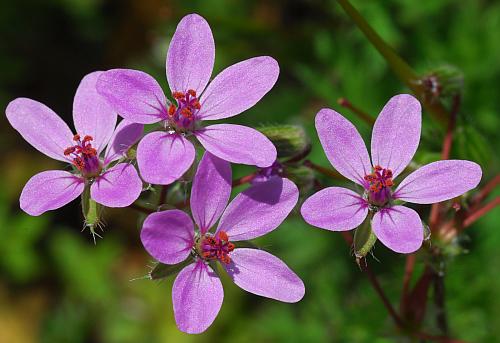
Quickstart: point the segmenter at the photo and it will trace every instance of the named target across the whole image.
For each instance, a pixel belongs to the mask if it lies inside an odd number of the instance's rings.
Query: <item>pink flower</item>
[[[301,209],[302,216],[309,224],[332,231],[344,231],[356,228],[364,221],[369,211],[374,213],[371,223],[373,232],[382,243],[395,252],[410,253],[419,249],[422,244],[424,235],[423,224],[417,212],[410,208],[394,204],[395,200],[404,201],[417,204],[432,204],[456,197],[476,187],[480,181],[482,174],[480,166],[474,162],[459,160],[447,160],[434,162],[420,168],[409,175],[394,188],[394,181],[410,162],[419,144],[421,129],[421,104],[411,95],[402,94],[391,98],[378,117],[373,128],[371,145],[372,157],[371,162],[363,140],[354,126],[340,114],[330,109],[323,109],[316,115],[316,128],[322,145],[331,164],[340,174],[363,187],[364,193],[360,195],[348,189],[337,187],[332,187],[321,190],[306,200]]]
[[[146,250],[157,260],[166,264],[176,264],[191,259],[191,263],[182,269],[175,280],[172,291],[172,295],[175,318],[178,328],[186,333],[200,333],[206,330],[215,319],[222,305],[223,297],[223,288],[218,275],[212,267],[213,263],[219,262],[236,284],[248,292],[286,302],[298,302],[305,293],[303,282],[286,264],[276,257],[262,250],[238,247],[234,242],[256,238],[272,231],[280,225],[294,207],[298,199],[298,189],[290,180],[276,177],[253,186],[238,195],[227,205],[231,191],[231,169],[229,163],[211,154],[207,151],[199,165],[193,183],[190,201],[193,219],[197,227],[196,232],[192,219],[181,210],[168,210],[149,215],[144,222],[140,237]],[[220,218],[219,224],[214,232],[209,231]]]
[[[91,198],[103,205],[110,207],[126,207],[138,198],[142,189],[142,183],[134,167],[127,163],[112,164],[122,157],[123,153],[140,138],[144,125],[131,123],[124,120],[115,128],[117,116],[104,99],[96,93],[95,84],[102,72],[95,72],[84,76],[78,88],[73,103],[73,121],[78,134],[74,135],[64,121],[48,107],[36,101],[25,98],[18,98],[9,103],[6,112],[8,121],[23,137],[28,142],[39,151],[54,159],[69,163],[73,168],[73,172],[54,170],[42,172],[32,177],[25,186],[20,197],[20,206],[26,213],[36,216],[63,206],[80,196],[86,184],[90,185]],[[106,147],[103,158],[99,157]]]
[[[270,166],[276,159],[276,150],[273,144],[262,134],[256,130],[241,125],[219,124],[202,127],[201,122],[232,117],[255,105],[273,86],[278,78],[279,70],[278,64],[273,58],[265,56],[252,58],[233,65],[225,69],[208,84],[213,68],[215,56],[215,46],[211,30],[205,19],[196,14],[191,14],[181,20],[171,41],[167,56],[166,65],[167,78],[174,102],[170,102],[157,82],[149,75],[141,71],[126,69],[116,69],[105,72],[98,81],[97,88],[122,117],[133,122],[147,124],[162,122],[164,130],[151,133],[145,136],[138,146],[137,157],[139,169],[144,180],[154,184],[170,184],[182,176],[192,164],[195,156],[195,148],[188,138],[192,135],[211,153],[229,162],[253,165],[264,167]]]

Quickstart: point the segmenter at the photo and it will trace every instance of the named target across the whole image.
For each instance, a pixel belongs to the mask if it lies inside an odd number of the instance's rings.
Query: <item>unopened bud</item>
[[[310,142],[303,128],[299,126],[291,125],[272,125],[259,128],[259,131],[269,138],[276,147],[279,159],[287,158],[286,159],[299,157],[302,159],[308,155],[310,148]]]
[[[458,69],[450,65],[444,65],[429,71],[421,78],[419,82],[423,86],[425,94],[431,101],[439,99],[446,99],[462,93],[464,81],[462,72]]]
[[[90,184],[86,184],[84,191],[82,194],[82,210],[85,222],[84,223],[84,227],[89,229],[93,237],[95,244],[95,236],[102,238],[96,231],[97,227],[98,228],[102,229],[103,224],[101,218],[103,206],[94,201],[90,196]]]
[[[355,230],[354,238],[353,243],[355,256],[358,260],[365,257],[369,253],[373,247],[377,239],[375,235],[372,230],[371,223],[371,217],[372,216],[368,215],[364,222]]]

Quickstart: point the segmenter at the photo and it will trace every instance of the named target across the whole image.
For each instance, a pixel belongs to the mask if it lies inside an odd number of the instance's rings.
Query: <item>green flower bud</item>
[[[371,223],[372,215],[369,214],[365,220],[356,230],[354,235],[354,239],[353,243],[355,256],[358,261],[366,256],[370,252],[374,245],[377,239],[371,228]]]
[[[95,236],[102,238],[96,231],[96,227],[102,229],[103,225],[101,218],[103,206],[94,201],[90,196],[90,185],[91,184],[87,183],[81,197],[82,201],[82,210],[85,222],[84,223],[85,228],[89,228],[92,235],[95,243]]]
[[[457,95],[462,94],[464,81],[462,72],[455,67],[448,65],[444,65],[429,71],[420,79],[420,83],[424,88],[426,96],[430,97],[430,100],[447,99]]]
[[[310,141],[302,127],[293,125],[273,125],[271,126],[267,126],[257,129],[262,133],[269,138],[276,147],[279,159],[301,159],[307,156],[310,150]]]

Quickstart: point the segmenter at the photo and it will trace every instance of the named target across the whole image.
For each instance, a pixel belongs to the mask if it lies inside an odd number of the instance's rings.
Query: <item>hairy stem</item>
[[[334,170],[323,167],[315,164],[309,160],[305,160],[307,161],[304,161],[303,165],[311,169],[331,178],[340,180],[344,179],[343,176]]]

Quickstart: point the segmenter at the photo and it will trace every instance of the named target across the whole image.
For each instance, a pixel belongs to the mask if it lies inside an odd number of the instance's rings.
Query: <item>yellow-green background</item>
[[[151,260],[140,244],[137,214],[131,210],[106,210],[104,238],[94,245],[88,232],[81,232],[82,222],[78,200],[60,210],[34,218],[20,211],[17,199],[25,182],[36,172],[61,167],[29,146],[0,115],[0,342],[328,342],[388,342],[401,339],[395,336],[393,324],[339,234],[308,227],[295,212],[279,229],[259,241],[259,245],[284,259],[306,283],[306,295],[299,304],[285,304],[248,294],[224,279],[225,300],[217,320],[203,335],[188,336],[175,329],[170,297],[172,278],[159,283],[132,279],[146,274]],[[208,19],[216,39],[216,72],[240,60],[259,55],[271,55],[280,62],[281,76],[272,91],[252,109],[228,121],[256,126],[284,123],[303,124],[315,144],[310,158],[319,164],[329,166],[315,135],[312,118],[322,106],[338,109],[357,125],[368,143],[370,128],[349,112],[338,107],[336,100],[343,95],[374,117],[392,95],[407,91],[334,0],[271,1],[215,0],[194,1],[128,0],[21,0],[0,2],[0,107],[5,108],[9,101],[20,96],[36,99],[50,106],[70,124],[73,95],[81,78],[90,71],[129,66],[152,73],[167,90],[164,67],[167,45],[181,16],[195,11]],[[490,179],[498,169],[500,97],[500,3],[496,1],[412,0],[362,1],[352,1],[368,21],[419,73],[447,63],[457,66],[465,75],[464,99],[452,157],[473,159],[482,165],[485,179]],[[496,210],[470,227],[459,241],[466,251],[449,261],[446,270],[447,307],[452,335],[473,342],[495,342],[500,335],[500,212]],[[371,265],[394,304],[400,296],[404,258],[377,244]],[[438,159],[442,133],[426,113],[417,163]],[[428,309],[427,332],[436,332],[432,305]],[[419,211],[427,219],[428,206]]]

